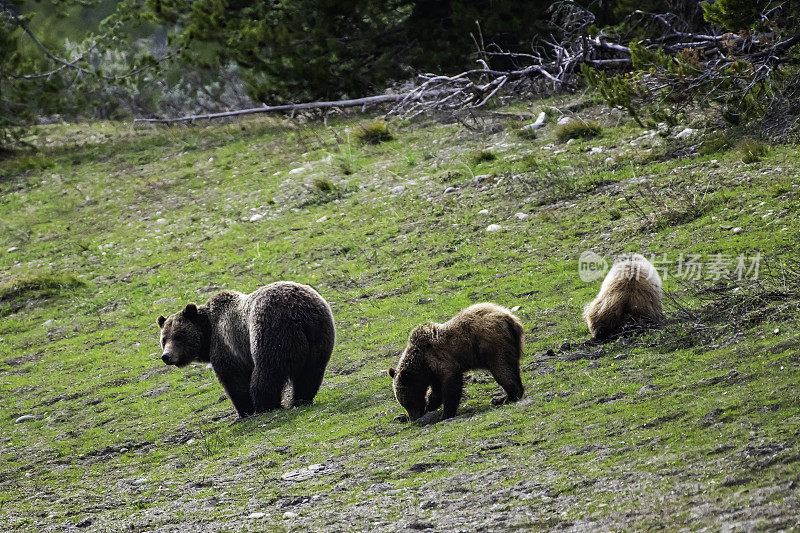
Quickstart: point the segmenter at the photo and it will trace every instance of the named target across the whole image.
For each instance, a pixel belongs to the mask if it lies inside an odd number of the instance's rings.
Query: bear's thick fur
[[[497,404],[519,400],[524,393],[519,366],[522,353],[523,331],[521,323],[507,308],[491,303],[480,303],[466,308],[444,324],[427,324],[416,327],[410,335],[407,347],[399,359],[397,369],[389,368],[388,373],[393,379],[393,386],[396,398],[406,410],[412,420],[417,420],[427,412],[434,411],[443,403],[443,419],[455,417],[462,393],[464,372],[473,369],[487,369],[506,392],[506,396],[494,399],[493,403]]]
[[[318,391],[334,346],[335,328],[331,310],[327,302],[311,287],[291,282],[281,281],[262,287],[250,294],[228,291],[220,292],[199,308],[194,303],[167,318],[160,316],[157,321],[161,331],[162,360],[168,365],[185,366],[194,361],[210,363],[241,418],[280,407],[283,390],[288,381],[292,383],[294,405],[310,404]]]
[[[627,326],[648,326],[660,324],[665,319],[662,307],[662,284],[658,272],[646,258],[638,254],[627,254],[618,258],[604,279],[597,297],[584,308],[583,315],[595,342],[604,342],[620,335]]]

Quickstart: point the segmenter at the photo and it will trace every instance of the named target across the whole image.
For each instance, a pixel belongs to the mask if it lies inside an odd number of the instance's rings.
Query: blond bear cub
[[[604,342],[621,334],[626,326],[650,326],[660,324],[665,319],[662,307],[662,282],[656,269],[646,258],[638,254],[627,254],[619,257],[606,276],[597,297],[584,308],[583,315],[595,342]]]
[[[454,417],[461,398],[464,372],[475,369],[487,369],[506,392],[505,396],[493,399],[495,405],[519,400],[524,393],[519,366],[522,353],[523,331],[520,321],[507,308],[491,303],[480,303],[466,308],[444,324],[435,323],[418,326],[411,332],[407,347],[399,359],[397,369],[389,368],[388,373],[393,379],[395,397],[407,412],[411,420],[416,420],[428,412],[435,411],[443,403],[443,419]]]

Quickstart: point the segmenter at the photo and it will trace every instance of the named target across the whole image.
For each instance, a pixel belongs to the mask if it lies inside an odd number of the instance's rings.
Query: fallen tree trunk
[[[234,111],[195,115],[173,118],[135,118],[134,123],[165,123],[192,122],[198,120],[204,120],[262,113],[279,112],[295,112],[301,110],[358,107],[366,108],[368,106],[400,101],[408,97],[407,93],[401,94],[387,94],[348,100],[311,102],[273,106],[265,106]]]

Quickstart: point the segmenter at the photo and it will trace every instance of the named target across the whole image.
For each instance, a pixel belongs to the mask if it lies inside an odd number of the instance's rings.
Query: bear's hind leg
[[[463,384],[463,374],[459,373],[455,373],[445,377],[442,384],[443,414],[443,420],[454,417],[461,399]]]
[[[257,366],[253,373],[250,384],[250,395],[254,408],[255,415],[257,414],[280,408],[283,390],[288,380],[288,376],[284,373],[274,368],[270,369]]]
[[[324,377],[325,367],[319,368],[319,363],[315,363],[306,366],[302,371],[297,373],[292,377],[293,393],[293,399],[292,404],[296,406],[312,404],[315,397],[320,387]]]

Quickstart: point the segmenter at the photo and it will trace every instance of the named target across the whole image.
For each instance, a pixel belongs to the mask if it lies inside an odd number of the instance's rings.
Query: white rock
[[[519,310],[520,308],[520,306],[518,305],[511,308],[512,313],[513,312],[515,312]]]
[[[529,216],[528,214],[520,212],[519,212],[514,215],[516,218],[520,220],[524,220],[528,218]]]
[[[304,167],[299,167],[289,171],[290,176],[291,175],[301,173],[305,171],[307,169]]]
[[[49,319],[43,323],[42,322],[42,326],[46,326],[45,327],[52,325],[54,321],[52,320],[54,319]]]
[[[536,120],[532,123],[523,127],[522,130],[534,130],[539,128],[543,126],[546,120],[546,113],[543,111],[538,115]]]
[[[502,227],[500,225],[496,224],[490,224],[486,229],[486,231],[491,232],[498,231],[502,230]]]
[[[258,519],[263,518],[268,515],[267,514],[263,512],[253,512],[248,515],[248,518],[253,519]]]
[[[692,137],[698,133],[698,129],[686,128],[677,134],[676,133],[676,138],[681,139]]]
[[[156,220],[156,223],[159,224],[163,225],[167,223],[169,221],[165,218],[160,218]]]
[[[558,120],[557,124],[559,125],[563,125],[568,123],[571,122],[572,118],[567,116],[563,116]]]
[[[773,332],[775,334],[779,334],[780,331],[779,328],[775,328]]]
[[[451,194],[456,192],[459,190],[455,187],[452,187],[452,186],[445,189],[444,194]]]
[[[147,479],[143,478],[138,478],[132,483],[135,485],[142,485],[147,483]]]
[[[607,164],[612,164],[614,163],[614,159],[611,157],[607,157],[604,162]]]
[[[591,155],[598,154],[603,152],[603,149],[599,147],[593,147],[589,150],[589,154]]]
[[[741,233],[742,229],[741,227],[736,227],[731,231],[735,234],[737,234]]]
[[[566,143],[566,145],[570,145],[574,143],[575,141],[575,139],[569,139]]]
[[[283,518],[288,519],[294,518],[298,516],[297,513],[291,512],[292,511],[288,511],[283,513]]]
[[[8,248],[7,252],[13,252],[18,250],[20,249],[16,246],[11,246],[13,247]]]
[[[392,194],[398,195],[403,193],[405,189],[404,185],[399,185],[394,187],[390,190],[391,195]]]
[[[478,214],[482,215],[486,215],[489,214],[489,210],[487,209],[483,209],[479,211]]]
[[[263,219],[265,215],[261,214],[253,214],[249,219],[250,222],[256,222]]]
[[[187,440],[185,444],[188,445],[192,445],[195,441],[195,439],[193,438],[189,438],[191,439]]]
[[[209,162],[213,162],[215,159],[214,157],[210,157],[208,160]]]
[[[22,415],[15,420],[15,423],[21,423],[26,421],[31,420],[37,419],[37,416],[33,415]]]
[[[321,223],[326,221],[327,220],[327,216],[326,215],[316,219],[317,224],[318,223]]]

